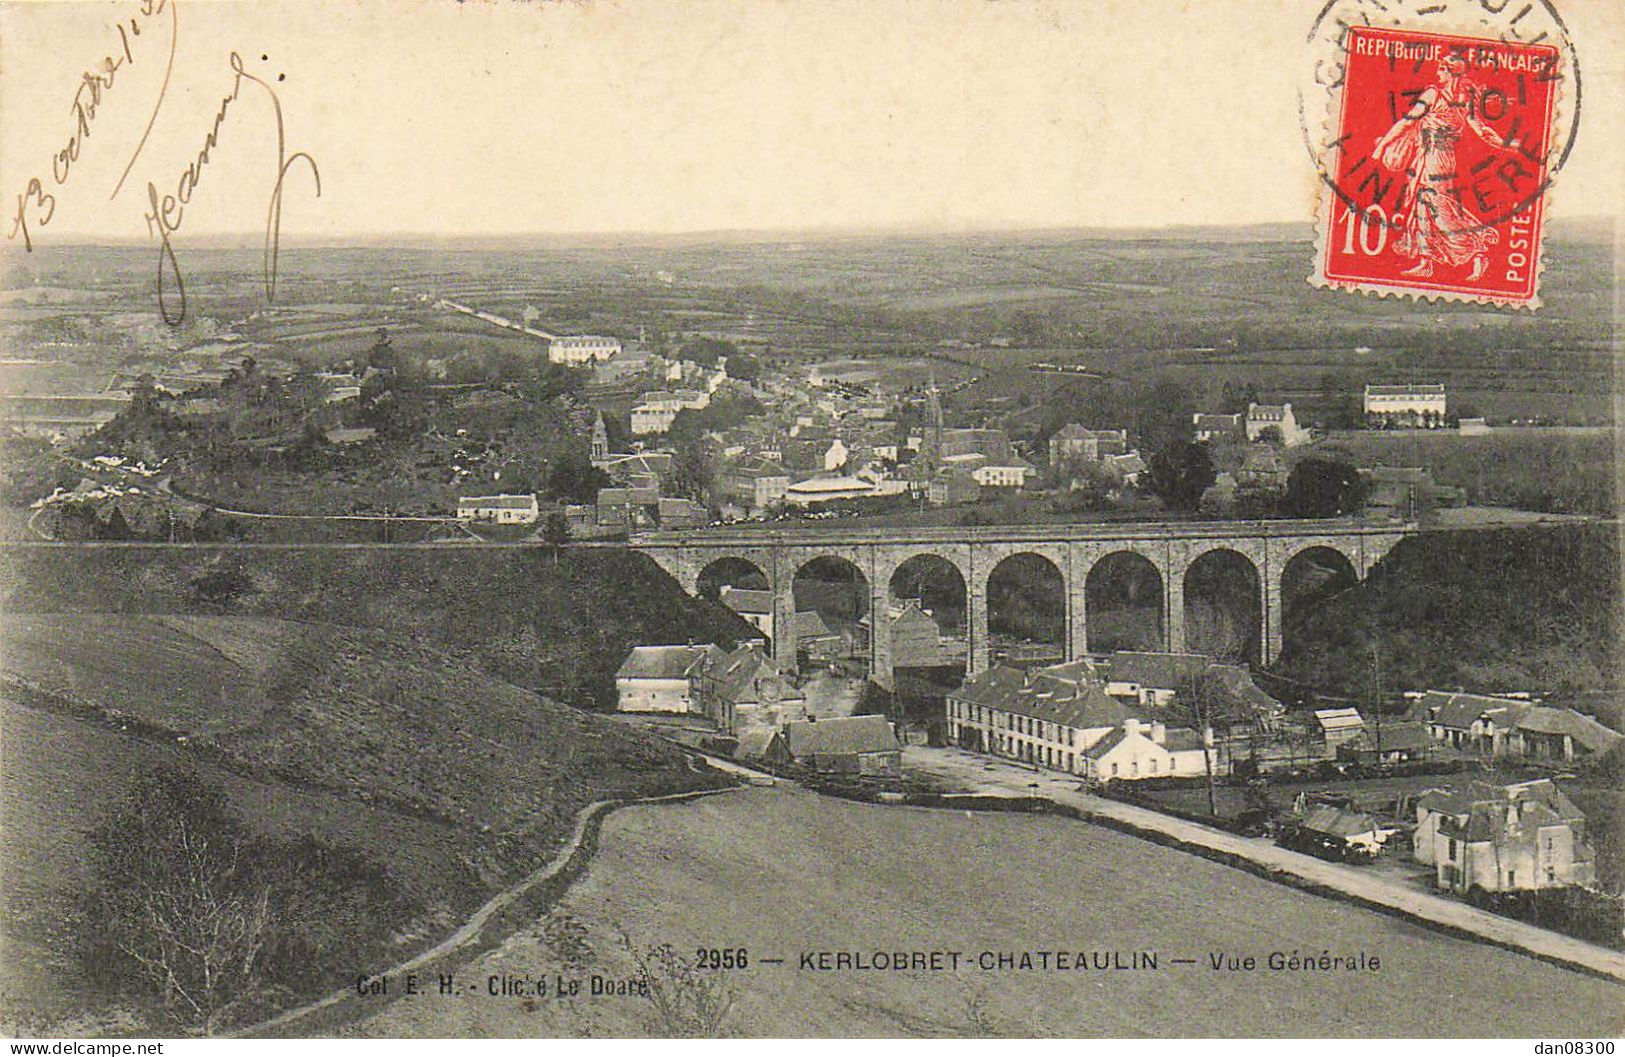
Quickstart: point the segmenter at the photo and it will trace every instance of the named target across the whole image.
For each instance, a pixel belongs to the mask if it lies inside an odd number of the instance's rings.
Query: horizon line
[[[280,243],[282,249],[348,248],[357,244],[385,247],[396,246],[526,242],[533,241],[748,241],[852,240],[870,238],[969,238],[993,236],[1061,236],[1109,238],[1142,237],[1174,237],[1200,233],[1239,235],[1273,229],[1299,232],[1302,239],[1313,238],[1315,223],[1307,220],[1274,220],[1231,224],[1203,223],[1157,225],[1098,225],[939,227],[916,225],[853,227],[835,226],[706,228],[669,231],[637,229],[458,234],[426,231],[368,232],[304,236],[283,232]],[[120,248],[152,246],[150,236],[69,236],[61,242],[35,246],[35,250],[79,248]],[[263,231],[201,233],[189,242],[195,249],[250,249],[263,245]],[[1548,219],[1547,228],[1616,226],[1620,218],[1606,212]],[[33,253],[12,243],[7,252]]]

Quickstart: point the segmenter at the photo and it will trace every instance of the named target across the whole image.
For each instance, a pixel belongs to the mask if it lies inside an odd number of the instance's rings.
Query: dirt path
[[[728,788],[687,792],[635,799],[594,801],[579,811],[569,840],[559,849],[550,862],[488,900],[458,929],[438,944],[401,963],[366,978],[367,982],[412,973],[476,943],[493,917],[537,886],[557,876],[573,864],[589,833],[592,823],[615,808],[632,805],[650,805],[698,798],[736,790]],[[284,1012],[272,1018],[230,1033],[224,1037],[237,1038],[285,1035],[288,1027],[321,1011],[334,1009],[347,1001],[362,997],[356,986],[337,990],[323,998]]]

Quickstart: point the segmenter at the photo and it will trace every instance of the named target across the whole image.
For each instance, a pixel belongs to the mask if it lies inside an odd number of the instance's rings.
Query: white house
[[[459,497],[456,517],[460,519],[491,522],[499,524],[535,524],[539,517],[539,506],[535,494],[520,495],[501,494],[488,496]]]
[[[1253,403],[1248,406],[1245,422],[1246,439],[1250,442],[1258,441],[1266,431],[1273,428],[1279,433],[1283,447],[1292,447],[1306,442],[1310,439],[1308,431],[1299,426],[1291,404],[1271,405]]]
[[[719,601],[744,619],[770,640],[773,636],[773,621],[774,615],[773,596],[770,591],[740,588],[732,585],[723,585],[719,592]]]
[[[1527,700],[1469,693],[1427,690],[1413,708],[1409,718],[1423,723],[1434,740],[1449,748],[1499,756],[1507,751],[1507,740],[1531,705]]]
[[[1364,411],[1368,419],[1377,422],[1391,421],[1408,424],[1443,424],[1446,415],[1447,401],[1445,384],[1379,385],[1367,384],[1364,393]]]
[[[1203,738],[1194,730],[1179,728],[1169,731],[1160,720],[1146,724],[1136,718],[1128,718],[1119,726],[1098,741],[1083,753],[1083,774],[1098,781],[1137,780],[1160,777],[1201,775],[1207,771]],[[1217,774],[1218,761],[1214,759],[1213,765]]]
[[[840,476],[812,478],[790,485],[783,495],[784,502],[798,506],[805,506],[831,501],[894,494],[906,488],[905,482],[885,483],[867,477],[846,475]]]
[[[832,473],[841,469],[846,466],[849,456],[849,450],[842,440],[838,437],[832,441],[823,458],[823,467],[825,471]]]
[[[1025,486],[1028,476],[1034,472],[1034,467],[1022,462],[997,465],[980,465],[971,470],[971,475],[981,487],[996,488],[1020,488]]]
[[[1315,710],[1313,715],[1320,738],[1328,749],[1334,750],[1338,746],[1359,736],[1365,729],[1365,720],[1361,713],[1354,708]]]
[[[696,693],[701,664],[709,647],[705,645],[657,645],[633,647],[616,674],[617,709],[624,712],[686,713],[697,710]]]
[[[574,366],[599,362],[613,358],[621,352],[622,346],[618,338],[587,335],[574,336],[552,336],[549,342],[548,353],[551,362]]]
[[[703,409],[710,404],[710,395],[707,391],[688,389],[680,389],[673,391],[652,391],[644,393],[640,402],[631,409],[631,429],[633,434],[639,436],[668,431],[679,412],[686,409]]]
[[[1430,791],[1416,801],[1417,824],[1413,839],[1413,854],[1417,861],[1435,867],[1436,886],[1465,894],[1476,888],[1494,892],[1594,884],[1595,880],[1595,852],[1586,838],[1586,816],[1547,778],[1498,787],[1475,783],[1464,789]]]

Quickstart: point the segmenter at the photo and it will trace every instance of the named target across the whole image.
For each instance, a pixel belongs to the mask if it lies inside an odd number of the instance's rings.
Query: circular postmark
[[[1524,215],[1542,199],[1573,148],[1581,113],[1580,64],[1570,33],[1549,0],[1327,0],[1311,27],[1298,80],[1298,105],[1304,144],[1333,211],[1342,206],[1351,237],[1382,239],[1390,233],[1415,229],[1420,218],[1469,240]]]

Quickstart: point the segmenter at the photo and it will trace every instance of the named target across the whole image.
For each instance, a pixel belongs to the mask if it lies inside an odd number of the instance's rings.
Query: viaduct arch
[[[1102,561],[1127,555],[1144,560],[1160,579],[1158,634],[1161,649],[1180,653],[1188,648],[1186,591],[1192,568],[1215,552],[1229,552],[1255,576],[1257,647],[1253,658],[1268,666],[1279,656],[1284,642],[1285,604],[1289,577],[1310,555],[1324,561],[1330,553],[1346,563],[1345,574],[1360,581],[1398,541],[1415,530],[1415,524],[1366,524],[1354,521],[1276,521],[889,529],[826,527],[784,530],[703,530],[635,535],[629,545],[653,558],[690,593],[699,593],[702,572],[717,569],[722,559],[742,559],[759,570],[773,596],[774,627],[791,627],[795,609],[793,586],[797,573],[816,558],[839,558],[857,568],[866,583],[870,608],[872,677],[883,686],[892,686],[892,653],[885,620],[894,574],[909,559],[926,554],[951,565],[964,582],[969,675],[984,670],[990,662],[988,584],[999,563],[1017,554],[1037,554],[1060,572],[1064,596],[1064,655],[1069,661],[1089,651],[1088,582]],[[793,637],[780,635],[772,642],[775,659],[786,666],[796,663]]]

